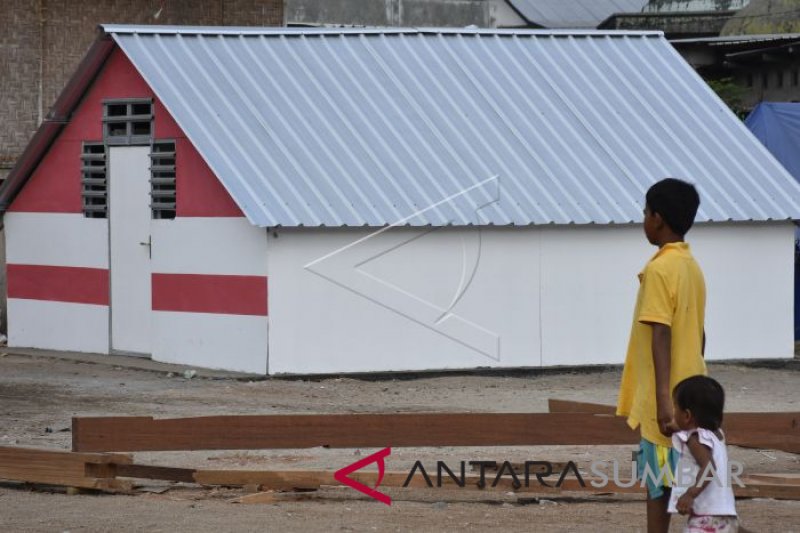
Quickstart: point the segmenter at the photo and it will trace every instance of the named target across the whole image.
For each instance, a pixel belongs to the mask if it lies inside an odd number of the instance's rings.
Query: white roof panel
[[[397,223],[416,225],[626,223],[640,220],[644,191],[658,179],[671,175],[697,183],[702,199],[699,221],[800,219],[800,187],[659,34],[645,33],[454,30],[274,30],[106,26],[252,223],[261,226],[380,226]]]
[[[536,24],[546,28],[595,28],[613,14],[640,12],[648,4],[648,0],[509,0],[515,9],[531,24]]]

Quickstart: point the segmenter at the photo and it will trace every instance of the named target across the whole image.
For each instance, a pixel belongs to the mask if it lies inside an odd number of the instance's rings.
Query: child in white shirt
[[[720,429],[724,405],[724,391],[718,382],[706,376],[698,375],[681,381],[673,391],[674,414],[676,425],[681,429],[672,435],[673,446],[680,454],[668,507],[670,513],[688,514],[689,518],[684,533],[735,532],[739,530],[724,435]]]

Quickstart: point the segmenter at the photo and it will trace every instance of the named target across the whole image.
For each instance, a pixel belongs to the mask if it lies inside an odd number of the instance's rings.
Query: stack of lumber
[[[333,470],[289,471],[210,470],[135,464],[131,455],[118,452],[266,449],[295,449],[322,446],[336,448],[541,445],[635,445],[639,434],[629,429],[623,418],[615,417],[611,406],[551,399],[550,413],[437,413],[222,416],[156,420],[151,417],[101,417],[73,419],[73,451],[0,447],[0,479],[116,492],[133,490],[132,479],[151,479],[200,484],[247,487],[270,491],[314,490],[339,484]],[[730,444],[800,452],[800,413],[726,413],[724,427]],[[450,478],[442,478],[442,487],[460,490],[494,490],[549,494],[572,492],[588,494],[628,493],[641,494],[639,483],[609,483],[598,489],[589,478],[566,477],[559,487],[544,486],[536,481],[519,486],[507,472],[494,485],[496,473],[487,474],[483,485],[480,476],[470,472],[461,488]],[[737,497],[800,499],[800,475],[752,474],[743,478],[746,487],[735,487]],[[379,486],[427,490],[430,486],[423,476],[391,471],[384,473]],[[378,472],[356,471],[347,477],[374,488],[379,482]],[[241,501],[266,501],[274,497],[251,495]]]
[[[14,447],[0,447],[0,479],[47,485],[53,485],[106,491],[111,492],[131,490],[131,482],[116,479],[115,469],[119,465],[127,465],[132,463],[132,458],[129,454],[109,453],[77,453],[65,451]]]

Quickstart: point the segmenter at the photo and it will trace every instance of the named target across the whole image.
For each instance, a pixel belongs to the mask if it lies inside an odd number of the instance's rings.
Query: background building
[[[463,27],[473,25],[480,27],[517,27],[527,25],[507,0],[286,0],[286,20],[288,25],[309,26],[355,26],[430,27]]]
[[[718,36],[728,22],[737,15],[738,11],[749,4],[750,0],[651,0],[640,10],[619,11],[603,21],[598,27],[604,29],[633,30],[652,30],[663,31],[668,39],[685,38],[710,37]]]
[[[1,0],[0,5],[0,94],[0,181],[4,178],[46,115],[95,38],[97,25],[103,23],[226,25],[241,26],[274,26],[284,24],[283,0]]]
[[[728,102],[745,113],[752,109],[760,102],[800,102],[800,33],[786,34],[752,35],[734,35],[695,39],[672,40],[672,44],[691,65],[709,82],[725,80],[734,97]]]

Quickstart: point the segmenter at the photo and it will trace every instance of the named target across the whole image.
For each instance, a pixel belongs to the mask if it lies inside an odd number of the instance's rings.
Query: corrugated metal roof
[[[254,225],[265,226],[380,226],[401,221],[413,225],[623,223],[641,220],[642,198],[649,185],[667,175],[696,182],[704,199],[698,220],[759,220],[800,218],[800,187],[658,33],[449,30],[394,30],[380,31],[180,29],[126,26],[106,26]]]
[[[648,0],[509,0],[510,4],[530,23],[547,28],[595,28],[613,14],[639,12],[648,4]]]

